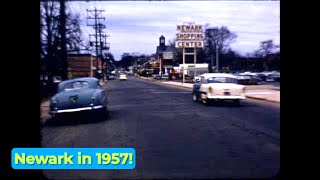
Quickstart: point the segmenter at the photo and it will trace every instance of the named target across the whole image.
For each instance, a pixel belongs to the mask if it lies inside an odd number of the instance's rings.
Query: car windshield
[[[210,77],[212,78],[208,78],[207,81],[209,83],[237,83],[237,80],[235,78],[225,77]]]
[[[78,89],[89,88],[89,83],[84,81],[78,81],[76,82],[72,82],[68,83],[63,87],[63,91],[67,91],[74,90]]]

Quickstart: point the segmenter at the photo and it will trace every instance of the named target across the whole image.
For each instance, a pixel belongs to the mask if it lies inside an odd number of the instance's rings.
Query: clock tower
[[[159,39],[159,46],[161,47],[165,47],[165,37],[162,35]]]

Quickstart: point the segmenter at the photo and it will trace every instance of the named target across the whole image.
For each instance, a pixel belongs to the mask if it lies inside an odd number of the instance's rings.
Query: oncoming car
[[[89,77],[84,78],[79,78],[63,81],[58,84],[58,88],[57,92],[51,99],[50,106],[50,110],[49,114],[53,115],[83,111],[87,111],[94,112],[98,113],[102,115],[107,115],[107,97],[104,89],[100,85],[98,79]]]
[[[114,80],[115,78],[115,74],[107,74],[107,80]]]
[[[127,80],[127,76],[124,74],[120,74],[119,79],[120,80]]]
[[[196,101],[201,100],[203,104],[209,104],[213,101],[216,100],[220,100],[222,101],[227,100],[231,100],[235,102],[233,103],[239,104],[241,100],[245,99],[245,86],[237,84],[237,81],[236,76],[230,75],[232,74],[216,73],[208,73],[210,74],[206,74],[200,75],[200,80],[194,83],[193,88],[193,100]]]

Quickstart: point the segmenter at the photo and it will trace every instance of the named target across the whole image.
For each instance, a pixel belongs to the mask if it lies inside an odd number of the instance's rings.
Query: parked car
[[[106,115],[107,111],[107,96],[104,89],[100,86],[98,78],[84,77],[86,78],[78,78],[69,80],[61,81],[58,85],[57,93],[51,98],[50,107],[50,114],[53,115],[83,111],[87,111],[94,112],[94,111],[103,115]]]
[[[233,103],[239,104],[241,100],[245,99],[245,86],[237,84],[237,77],[230,74],[218,73],[207,73],[209,74],[200,75],[200,80],[198,80],[194,83],[193,88],[193,101],[197,101],[201,100],[203,104],[210,104],[212,101],[217,100],[231,100],[235,102]]]
[[[213,73],[206,73],[199,75],[193,78],[193,82],[196,82],[201,80],[201,76],[209,74],[215,74]]]
[[[154,78],[158,80],[168,80],[169,79],[169,75],[167,74],[164,74],[160,75],[156,75]]]
[[[119,79],[120,80],[127,80],[127,76],[124,74],[120,74]]]
[[[261,73],[262,74],[257,74],[257,76],[260,80],[264,82],[265,81],[266,81],[267,76],[266,75]]]
[[[259,85],[261,83],[261,79],[259,78],[257,77],[259,76],[253,75],[240,75],[236,76],[238,80],[238,84],[245,85]]]
[[[267,76],[266,81],[269,82],[276,82],[274,81],[280,82],[280,75],[275,74],[271,74]]]

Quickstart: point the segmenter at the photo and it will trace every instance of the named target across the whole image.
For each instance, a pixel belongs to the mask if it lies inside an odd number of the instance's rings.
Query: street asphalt
[[[87,179],[168,178],[251,178],[272,177],[278,173],[280,166],[280,104],[266,101],[247,99],[241,102],[240,107],[227,102],[210,106],[206,106],[198,102],[193,102],[191,90],[170,87],[129,76],[128,81],[110,80],[106,86],[106,92],[109,99],[109,114],[107,118],[100,118],[88,114],[84,116],[78,114],[67,116],[62,119],[49,119],[43,124],[42,133],[42,147],[130,147],[136,149],[136,167],[132,170],[43,170],[44,175],[51,179]]]

